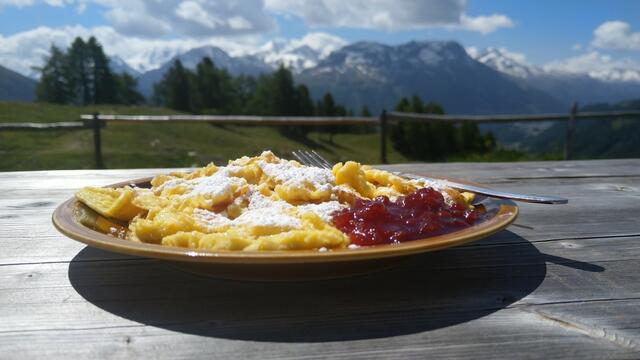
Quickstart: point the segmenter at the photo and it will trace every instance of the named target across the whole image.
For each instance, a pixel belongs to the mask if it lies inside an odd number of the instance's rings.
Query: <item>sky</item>
[[[157,67],[174,55],[197,46],[217,45],[234,56],[273,49],[275,43],[285,47],[307,45],[326,54],[344,45],[358,41],[373,41],[389,44],[398,44],[414,40],[456,40],[473,53],[492,46],[500,49],[525,63],[553,70],[585,72],[619,68],[640,69],[640,0],[583,0],[579,1],[523,0],[211,0],[0,0],[0,64],[24,74],[33,74],[32,67],[40,65],[52,43],[64,48],[77,36],[96,36],[110,56],[117,55],[133,67],[142,71]]]

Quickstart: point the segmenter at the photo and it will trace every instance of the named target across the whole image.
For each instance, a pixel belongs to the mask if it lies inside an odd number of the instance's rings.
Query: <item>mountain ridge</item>
[[[587,104],[615,102],[636,97],[640,92],[640,81],[629,80],[625,81],[615,80],[616,77],[620,79],[620,69],[615,69],[609,74],[605,76],[609,81],[603,80],[584,73],[569,73],[547,70],[543,68],[528,64],[500,49],[490,47],[477,53],[474,58],[488,66],[511,77],[522,85],[536,88],[549,94],[568,107],[574,101]],[[624,71],[638,72],[633,76],[629,76],[632,80],[635,76],[640,80],[640,71],[629,69]]]
[[[0,65],[0,100],[5,101],[31,101],[35,100],[36,81]]]

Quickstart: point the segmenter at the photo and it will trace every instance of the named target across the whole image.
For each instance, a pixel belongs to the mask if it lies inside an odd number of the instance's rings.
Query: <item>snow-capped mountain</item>
[[[112,72],[120,74],[128,74],[134,77],[141,75],[141,73],[130,66],[120,57],[116,55],[109,58],[109,65]]]
[[[560,106],[553,98],[538,90],[522,86],[511,78],[471,58],[460,44],[453,42],[430,41],[414,42],[393,46],[370,42],[359,42],[344,47],[334,52],[316,66],[302,72],[297,78],[299,82],[307,84],[315,98],[330,90],[335,98],[350,108],[357,109],[367,104],[372,110],[392,109],[401,96],[418,95],[425,100],[439,102],[450,113],[492,113],[556,111]]]
[[[478,52],[468,51],[476,60],[494,69],[511,77],[522,85],[539,89],[550,94],[568,107],[573,101],[577,101],[581,104],[611,102],[627,99],[637,98],[640,93],[640,71],[633,69],[612,68],[582,73],[573,71],[562,71],[555,67],[538,67],[527,63],[516,55],[512,54],[507,51],[495,48],[488,48]]]
[[[305,69],[310,68],[316,65],[321,57],[319,52],[306,45],[296,46],[285,40],[275,40],[268,42],[259,49],[254,55],[262,60],[274,68],[276,68],[282,64],[286,67],[290,68],[293,72],[297,73]]]
[[[545,71],[535,66],[525,63],[524,59],[518,58],[518,56],[493,47],[488,47],[475,55],[474,58],[478,61],[493,68],[498,71],[520,78],[526,78],[542,74]]]

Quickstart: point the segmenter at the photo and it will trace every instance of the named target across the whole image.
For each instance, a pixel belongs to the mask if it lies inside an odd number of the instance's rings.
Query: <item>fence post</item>
[[[567,123],[566,136],[564,154],[564,160],[572,160],[572,150],[573,136],[575,128],[575,120],[577,112],[578,107],[578,103],[574,101],[572,105],[570,115]]]
[[[102,169],[104,168],[102,156],[101,139],[101,129],[102,125],[98,113],[94,113],[93,118],[91,123],[93,131],[94,143],[94,147],[95,165],[96,169]]]
[[[380,116],[380,155],[381,163],[386,164],[387,162],[387,154],[386,150],[387,144],[387,117],[386,110],[383,110]]]

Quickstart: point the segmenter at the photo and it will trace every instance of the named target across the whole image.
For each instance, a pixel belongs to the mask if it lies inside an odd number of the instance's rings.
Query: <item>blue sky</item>
[[[0,0],[0,64],[25,72],[42,58],[51,42],[63,47],[75,36],[96,35],[111,55],[118,55],[138,69],[152,68],[167,57],[191,47],[212,43],[234,54],[255,52],[273,39],[329,49],[360,40],[397,44],[413,40],[456,40],[468,48],[498,47],[531,64],[563,67],[577,66],[586,71],[589,66],[637,66],[640,58],[640,1],[584,1],[428,0],[318,0],[310,1],[288,0],[263,0],[224,1],[216,0],[163,1],[161,6],[147,0]],[[601,63],[589,65],[588,61]],[[591,60],[581,58],[590,55]]]

